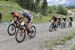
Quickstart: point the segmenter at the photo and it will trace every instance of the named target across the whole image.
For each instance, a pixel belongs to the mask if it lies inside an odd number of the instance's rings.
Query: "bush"
[[[67,9],[64,7],[60,5],[59,5],[57,10],[57,14],[67,15]]]
[[[67,11],[66,7],[64,7],[60,5],[58,6],[49,6],[48,8],[48,12],[49,14],[52,13],[58,14],[67,15]]]

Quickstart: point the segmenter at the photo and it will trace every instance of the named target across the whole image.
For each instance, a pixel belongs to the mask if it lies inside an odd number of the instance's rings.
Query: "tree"
[[[57,11],[58,14],[67,15],[67,9],[64,7],[60,5],[59,4]]]
[[[54,12],[53,9],[53,7],[51,6],[48,7],[48,12],[49,14]]]
[[[47,6],[47,0],[43,0],[42,7],[41,6],[42,13],[43,15],[47,15],[47,8],[48,4]]]
[[[35,12],[38,13],[40,9],[39,5],[41,0],[35,0]]]
[[[35,6],[34,0],[16,0],[16,3],[17,1],[22,8],[34,11],[33,8],[34,10]]]

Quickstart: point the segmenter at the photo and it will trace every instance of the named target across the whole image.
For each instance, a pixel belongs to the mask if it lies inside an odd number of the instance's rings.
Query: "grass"
[[[43,18],[39,17],[34,18],[34,23],[45,23],[50,22],[48,21],[52,18],[49,16],[43,16],[41,17]]]
[[[73,18],[75,22],[75,15]]]
[[[18,10],[22,10],[22,9],[18,4],[14,2],[4,1],[0,1],[0,11],[2,14],[2,20],[3,22],[7,22],[10,21],[11,17],[10,13],[13,11]]]
[[[72,33],[64,37],[61,41],[65,42],[72,39],[75,35],[75,33]]]
[[[3,15],[2,20],[4,22],[9,22],[12,18],[10,14],[12,11],[19,10],[17,11],[23,10],[16,2],[4,1],[0,1],[0,11],[2,14]],[[49,22],[49,21],[54,14],[48,14],[50,15],[48,16],[42,16],[40,13],[37,17],[37,13],[36,15],[35,13],[30,11],[31,13],[34,17],[33,22],[36,23],[45,23]],[[55,14],[57,16],[61,16],[62,17],[64,15]],[[42,17],[43,18],[40,17],[41,15]],[[75,17],[74,18],[75,20]]]
[[[71,40],[75,35],[75,33],[70,33],[72,34],[66,35],[65,34],[64,38],[55,40],[50,41],[46,41],[43,43],[43,47],[42,45],[41,48],[44,47],[48,49],[48,50],[52,50],[52,46],[53,47],[57,45],[64,45],[66,41],[67,42],[69,40]],[[74,49],[75,49],[75,48],[74,47]]]
[[[73,46],[72,46],[70,50],[75,50],[75,45]]]
[[[2,21],[5,22],[9,22],[12,18],[10,14],[12,11],[19,10],[17,11],[23,10],[16,2],[4,1],[0,1],[0,11],[2,14]],[[39,14],[37,18],[36,15],[38,15],[33,12],[30,13],[34,16],[34,23],[45,23],[49,21],[50,17],[48,16],[42,16],[42,20],[39,16],[40,16]]]

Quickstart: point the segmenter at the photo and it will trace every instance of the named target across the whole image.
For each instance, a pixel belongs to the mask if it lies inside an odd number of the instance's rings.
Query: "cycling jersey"
[[[58,18],[59,21],[61,21],[61,18]]]
[[[22,21],[22,17],[18,18],[17,16],[17,20],[20,24]]]
[[[66,18],[63,18],[64,21],[66,21]]]
[[[58,24],[62,23],[61,22],[61,18],[58,18]]]
[[[56,19],[58,18],[54,17],[51,19],[55,22],[58,20]]]
[[[30,13],[24,12],[23,13],[23,17],[26,17],[27,18],[27,22],[31,22],[29,21],[33,20],[33,17]]]
[[[73,18],[71,17],[68,18],[72,21],[73,21]]]

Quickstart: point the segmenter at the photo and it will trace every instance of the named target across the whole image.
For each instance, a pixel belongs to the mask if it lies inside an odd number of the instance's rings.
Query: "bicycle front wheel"
[[[23,42],[26,36],[26,31],[24,30],[23,32],[19,29],[16,34],[15,37],[16,41],[19,43]]]
[[[16,32],[16,28],[14,24],[10,24],[8,27],[7,31],[10,36],[14,35]]]

